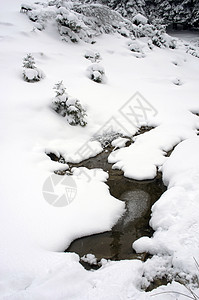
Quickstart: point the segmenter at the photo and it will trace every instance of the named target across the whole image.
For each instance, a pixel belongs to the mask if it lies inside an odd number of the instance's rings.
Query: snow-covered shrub
[[[137,25],[133,24],[134,28],[134,36],[137,38],[143,37],[147,37],[151,38],[155,36],[156,35],[161,35],[166,33],[166,27],[163,25],[158,23],[150,24],[147,23],[145,24],[140,23],[140,24],[136,26]]]
[[[177,40],[173,38],[172,39],[169,35],[169,41],[167,40],[168,43],[167,46],[168,47],[171,49],[176,49],[177,47]]]
[[[117,32],[123,36],[126,37],[130,37],[131,35],[130,31],[124,26],[120,26],[122,27],[118,28]]]
[[[190,26],[194,28],[199,28],[199,5],[198,0],[166,0],[116,0],[106,1],[100,0],[96,1],[94,2],[101,2],[105,4],[115,10],[119,12],[122,16],[131,20],[138,14],[144,15],[150,19],[160,19],[167,25],[172,24],[177,26],[177,24],[181,24],[184,28]],[[92,2],[95,0],[86,0],[86,2]]]
[[[101,143],[102,148],[106,148],[110,146],[112,142],[120,137],[122,137],[122,134],[114,131],[107,131],[103,132],[103,133],[99,135],[95,135],[92,140],[96,140]]]
[[[33,56],[30,53],[24,58],[23,63],[23,77],[25,81],[30,82],[34,82],[39,81],[45,77],[43,71],[35,67],[35,61]]]
[[[137,58],[141,58],[145,57],[145,55],[142,49],[142,47],[140,43],[136,40],[132,40],[132,41],[128,43],[128,48],[129,46],[130,51],[132,51],[134,56]]]
[[[151,37],[155,34],[156,30],[154,26],[150,24],[144,24],[146,25],[140,24],[138,24],[140,25],[136,26],[136,32],[135,36],[138,38],[148,36],[146,37]]]
[[[41,30],[45,28],[48,20],[52,20],[57,24],[58,30],[63,40],[77,43],[81,40],[91,43],[95,43],[95,37],[105,33],[118,33],[128,38],[151,37],[153,44],[159,47],[166,46],[174,48],[175,46],[173,42],[167,43],[165,42],[165,38],[161,35],[166,32],[166,27],[162,25],[157,16],[153,18],[151,24],[145,16],[145,12],[141,8],[142,4],[137,3],[144,0],[125,1],[124,8],[126,5],[128,13],[123,13],[123,11],[119,9],[115,11],[113,6],[106,1],[72,0],[74,1],[53,0],[46,3],[40,2],[36,2],[32,5],[23,4],[20,11],[26,13],[30,20],[35,23],[33,27]]]
[[[137,40],[134,40],[132,41],[128,44],[130,51],[135,52],[142,53],[142,51],[143,53],[142,48],[140,44]]]
[[[89,50],[85,53],[84,57],[89,60],[93,63],[95,62],[99,62],[101,59],[100,53],[98,52],[96,52]]]
[[[28,4],[21,4],[21,12],[23,13],[27,13],[35,8],[33,7],[35,6]]]
[[[44,72],[37,68],[33,69],[31,69],[25,68],[23,71],[23,76],[25,81],[30,82],[35,82],[39,81],[44,78]]]
[[[70,96],[66,93],[66,89],[64,86],[62,81],[56,84],[54,88],[55,90],[56,95],[54,99],[52,104],[52,108],[59,114],[67,119],[67,122],[71,125],[76,126],[74,125],[86,126],[87,123],[85,119],[86,113],[85,109],[82,107],[78,99],[74,98]]]
[[[141,14],[139,13],[137,14],[133,17],[132,22],[137,25],[141,25],[140,24],[144,25],[148,23],[148,19],[144,16]]]
[[[179,62],[175,60],[171,62],[176,66],[180,65],[179,64]]]
[[[87,68],[87,73],[89,78],[94,81],[98,83],[104,83],[105,81],[105,72],[103,67],[98,64],[93,64]]]
[[[69,40],[75,43],[76,43],[81,39],[87,42],[92,42],[93,35],[88,26],[87,26],[80,17],[79,19],[76,13],[69,10],[63,7],[61,7],[58,12],[58,14],[56,18],[56,20],[58,24],[58,29],[60,34],[63,38],[66,41],[70,41]]]
[[[154,34],[156,35],[153,35],[151,39],[153,44],[158,47],[163,48],[168,47],[172,49],[175,49],[177,47],[177,43],[176,39],[175,39],[171,37],[167,34],[164,32],[158,31]]]
[[[123,32],[124,34],[124,28],[126,28],[129,32],[129,27],[128,29],[129,24],[131,24],[128,20],[124,19],[121,15],[108,7],[104,5],[96,4],[85,4],[83,5],[76,5],[74,8],[77,13],[82,16],[84,17],[82,17],[84,21],[95,34],[95,36],[98,36],[99,34],[106,33]]]
[[[117,32],[124,36],[130,36],[134,34],[134,28],[130,21],[126,20],[118,13],[112,10],[104,5],[96,4],[86,4],[82,5],[75,1],[73,7],[69,9],[64,7],[59,8],[58,14],[56,18],[58,23],[58,27],[59,31],[62,36],[69,36],[70,40],[74,42],[78,42],[80,40],[85,40],[83,41],[94,43],[94,37],[95,37],[103,33],[112,33]]]
[[[51,19],[55,18],[56,14],[56,9],[45,3],[37,2],[35,2],[34,5],[24,4],[21,5],[21,12],[26,14],[33,23],[34,21],[34,28],[38,29],[39,30],[44,30],[46,26],[47,21]]]
[[[149,48],[149,49],[153,50],[154,46],[151,39],[150,38],[147,42],[147,44]]]
[[[199,58],[199,50],[195,47],[189,45],[186,51],[188,53],[191,55],[196,57]]]
[[[66,89],[64,85],[63,86],[63,81],[61,81],[56,84],[55,85],[53,88],[55,90],[56,96],[58,99],[63,101],[64,99],[65,101],[68,96],[65,91],[66,91]]]
[[[172,81],[175,85],[180,86],[183,84],[183,83],[181,79],[177,78],[176,78]]]
[[[145,14],[145,9],[144,11],[145,5],[145,0],[126,0],[124,1],[113,0],[109,1],[104,1],[106,4],[107,5],[114,9],[122,15],[122,16],[127,17],[130,19],[139,13],[141,14]]]
[[[174,60],[171,61],[173,65],[174,64],[176,66],[182,66],[187,60],[185,57],[183,58],[179,56],[176,56]]]
[[[23,60],[23,67],[26,68],[34,69],[35,67],[35,60],[31,53],[29,53]]]
[[[158,47],[160,48],[165,47],[166,47],[166,40],[165,40],[163,35],[158,32],[151,38],[153,39],[151,39],[153,44]]]

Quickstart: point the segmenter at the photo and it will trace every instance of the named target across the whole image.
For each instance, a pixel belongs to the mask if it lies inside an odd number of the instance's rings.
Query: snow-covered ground
[[[0,258],[0,299],[84,300],[151,299],[151,296],[163,291],[174,291],[191,295],[184,286],[174,281],[172,283],[147,293],[141,289],[157,276],[169,275],[191,281],[199,274],[194,259],[199,260],[199,220],[198,216],[199,202],[199,165],[198,161],[199,141],[197,134],[199,127],[199,117],[191,112],[199,112],[199,59],[187,53],[181,42],[178,49],[161,49],[156,47],[152,50],[148,49],[145,38],[140,41],[145,56],[136,58],[129,49],[127,39],[117,34],[99,36],[93,45],[82,42],[78,44],[66,43],[62,41],[53,22],[49,22],[45,31],[33,30],[33,24],[25,15],[20,13],[20,1],[8,0],[0,3],[0,51],[1,79],[0,83],[1,143],[1,163]],[[158,167],[163,173],[163,178],[168,189],[153,207],[152,212],[151,225],[155,231],[153,238],[144,237],[134,243],[133,248],[139,252],[145,251],[154,255],[144,263],[137,260],[113,262],[104,261],[102,266],[97,272],[87,271],[79,264],[79,258],[77,254],[61,252],[77,237],[109,230],[124,212],[124,203],[111,196],[105,183],[107,174],[101,170],[95,172],[84,170],[91,180],[87,180],[84,173],[75,170],[73,177],[77,186],[77,195],[71,204],[63,207],[55,207],[46,202],[42,193],[43,184],[53,171],[61,168],[59,163],[51,161],[44,152],[60,152],[65,159],[81,160],[77,153],[113,116],[113,127],[116,131],[121,124],[125,132],[136,133],[135,120],[130,121],[121,113],[121,109],[137,91],[148,101],[155,113],[148,116],[147,124],[156,128],[136,138],[135,143],[127,148],[121,148],[109,157],[115,168],[123,169],[125,176],[137,179],[147,179],[155,177]],[[86,109],[88,114],[86,127],[71,126],[50,108],[54,96],[53,86],[62,79],[69,94],[77,98]],[[92,81],[88,78],[86,69],[92,64],[84,56],[89,50],[100,52],[101,59],[100,64],[105,70],[106,82],[101,84]],[[32,53],[36,60],[36,64],[45,74],[45,78],[35,83],[28,83],[23,80],[22,60],[28,53]],[[185,297],[172,293],[155,295],[153,299],[185,299]],[[89,143],[93,148],[92,156],[102,150],[98,142],[94,141]],[[169,158],[164,154],[178,144]],[[176,79],[180,80],[183,85],[175,85]]]

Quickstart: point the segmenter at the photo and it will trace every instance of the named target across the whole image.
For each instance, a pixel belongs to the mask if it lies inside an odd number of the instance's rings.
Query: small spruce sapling
[[[39,81],[43,78],[45,77],[43,71],[35,67],[35,60],[31,53],[29,53],[23,60],[23,76],[25,81],[30,82],[34,82]]]
[[[75,98],[70,97],[66,92],[66,89],[64,85],[63,86],[63,81],[61,81],[56,84],[55,85],[53,89],[55,90],[56,95],[52,104],[52,108],[59,114],[63,117],[67,117],[66,118],[69,124],[74,126],[79,125],[83,127],[86,126],[87,122],[85,120],[86,113],[85,109],[81,106],[80,101]]]
[[[87,68],[87,72],[88,76],[91,80],[96,82],[99,83],[104,83],[106,79],[105,78],[105,71],[103,67],[98,64],[93,64]]]
[[[63,81],[61,81],[56,84],[55,85],[53,88],[55,90],[56,96],[59,100],[61,96],[66,95],[67,97],[66,91],[65,93],[66,89],[64,85],[63,86]]]
[[[23,60],[23,67],[26,68],[34,69],[35,67],[35,60],[31,53],[29,53]]]
[[[101,56],[99,52],[96,52],[88,50],[85,54],[84,57],[89,60],[93,63],[98,62],[101,60]]]
[[[175,78],[173,81],[174,84],[178,86],[181,86],[183,83],[181,79],[179,78]]]

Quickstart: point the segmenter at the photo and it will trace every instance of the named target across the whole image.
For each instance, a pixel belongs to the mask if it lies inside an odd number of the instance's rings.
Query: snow
[[[158,168],[160,168],[166,160],[166,152],[173,148],[177,144],[184,139],[197,135],[192,128],[193,128],[195,122],[193,120],[193,124],[188,125],[188,121],[186,125],[186,123],[180,124],[179,120],[176,114],[176,120],[170,120],[170,125],[161,125],[156,128],[137,137],[136,138],[134,143],[128,147],[117,150],[112,153],[109,157],[109,162],[114,163],[113,168],[119,169],[123,169],[125,177],[133,178],[138,180],[151,179],[155,177],[157,172]]]
[[[199,236],[198,225],[198,217],[197,213],[199,204],[198,201],[199,190],[198,186],[199,172],[199,166],[197,157],[199,149],[199,138],[195,137],[182,142],[176,147],[171,156],[165,163],[162,170],[164,183],[167,185],[168,189],[162,196],[157,203],[155,203],[152,209],[152,216],[150,223],[155,232],[153,238],[144,237],[134,242],[133,246],[137,252],[147,251],[152,254],[162,255],[162,262],[169,264],[171,269],[170,274],[173,272],[177,273],[181,272],[181,276],[189,279],[190,276],[198,276],[198,271],[194,262],[199,260],[198,251]],[[155,266],[154,262],[154,272],[159,267],[159,263]],[[162,277],[165,273],[165,270],[162,270]],[[160,258],[155,257],[154,260]]]
[[[63,43],[57,33],[57,29],[51,21],[43,32],[33,29],[34,24],[24,15],[20,13],[20,2],[11,0],[0,3],[1,31],[0,41],[1,85],[1,126],[0,130],[1,142],[1,188],[0,233],[1,237],[0,254],[0,298],[10,300],[35,299],[102,300],[133,299],[138,300],[149,299],[156,293],[171,290],[188,293],[184,286],[174,281],[166,286],[147,293],[140,289],[157,275],[163,276],[168,273],[174,276],[178,274],[189,280],[198,274],[193,257],[198,261],[199,223],[197,214],[198,208],[198,181],[199,173],[198,156],[199,144],[197,134],[199,126],[198,117],[192,113],[199,111],[198,95],[199,89],[198,58],[188,54],[185,47],[181,46],[177,49],[148,49],[146,38],[140,40],[146,45],[143,50],[146,55],[142,60],[137,60],[129,49],[125,38],[119,35],[103,35],[98,37],[95,45],[89,45],[82,42],[78,45]],[[120,109],[137,90],[148,100],[158,113],[154,115],[149,115],[145,123],[156,128],[137,137],[132,145],[122,149],[125,140],[120,139],[119,149],[110,154],[109,161],[115,164],[114,168],[121,168],[127,177],[138,179],[150,179],[156,175],[157,168],[162,170],[164,182],[169,188],[153,207],[151,225],[155,231],[153,238],[143,237],[135,242],[133,246],[136,251],[147,251],[155,256],[143,263],[137,260],[127,260],[115,262],[104,261],[101,268],[94,272],[86,271],[79,263],[79,258],[76,254],[63,252],[73,240],[79,237],[109,230],[124,212],[124,202],[112,197],[106,184],[108,174],[101,170],[89,170],[85,168],[74,168],[72,177],[77,185],[77,195],[72,203],[63,207],[54,207],[43,198],[42,191],[44,182],[56,170],[64,169],[64,165],[50,160],[45,153],[50,152],[61,154],[67,161],[72,160],[77,162],[103,151],[99,142],[90,140],[112,116],[116,119],[112,129],[117,133],[121,126],[133,136],[139,124],[130,121],[121,114]],[[56,114],[51,108],[54,94],[53,85],[62,79],[69,94],[81,101],[88,114],[88,123],[85,128],[71,126]],[[107,78],[106,84],[97,84],[86,77],[86,71],[91,62],[83,57],[88,50],[100,53]],[[32,53],[35,58],[36,65],[43,70],[46,76],[42,81],[31,84],[24,81],[22,77],[22,61],[27,53]],[[160,300],[177,299],[175,294],[164,294],[157,296]],[[173,85],[172,79],[180,77],[184,84],[180,86]],[[91,152],[80,151],[84,145],[90,145]],[[169,158],[164,155],[175,146],[175,150]],[[180,61],[177,66],[171,62]],[[34,2],[29,0],[30,6]]]
[[[132,21],[135,23],[139,24],[143,24],[143,25],[147,24],[148,20],[146,17],[139,13],[133,17]]]
[[[81,258],[82,261],[87,262],[90,264],[95,264],[96,265],[97,264],[97,260],[95,256],[92,254],[88,254],[84,256]]]
[[[119,147],[120,148],[124,147],[127,141],[129,141],[129,139],[120,137],[112,141],[111,145],[115,147],[115,148]]]
[[[26,81],[30,81],[31,82],[40,80],[45,77],[44,72],[43,74],[42,70],[35,68],[34,69],[28,68],[24,68],[23,73],[24,77]]]
[[[38,75],[37,70],[33,69],[25,69],[24,71],[24,75],[30,80],[32,80],[37,77],[37,73]]]

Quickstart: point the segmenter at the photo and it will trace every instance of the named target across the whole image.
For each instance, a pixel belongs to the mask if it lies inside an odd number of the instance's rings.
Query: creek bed
[[[60,175],[72,174],[71,169],[74,167],[85,167],[89,169],[101,168],[109,174],[106,184],[109,186],[110,194],[121,201],[125,201],[126,207],[126,212],[113,227],[112,230],[97,234],[87,236],[74,240],[64,252],[75,252],[81,257],[88,254],[93,254],[99,263],[102,258],[114,260],[131,259],[140,259],[144,261],[150,256],[146,253],[141,253],[137,254],[132,247],[132,243],[139,238],[145,236],[151,237],[153,235],[153,231],[149,224],[152,206],[166,190],[166,188],[163,183],[161,173],[157,172],[157,176],[152,180],[139,181],[126,178],[121,170],[112,169],[112,164],[108,163],[108,157],[114,149],[110,143],[100,154],[76,164],[68,163],[70,170],[60,170],[54,172]],[[62,163],[66,163],[64,159],[61,155],[58,157],[53,153],[47,153],[51,160],[54,160]],[[142,134],[153,129],[154,127],[142,126],[134,136]],[[86,269],[95,269],[100,267],[92,264],[92,266],[82,260],[79,260]],[[130,137],[125,146],[126,147],[130,146],[134,141]],[[168,157],[172,151],[172,150],[168,153]]]
[[[126,202],[126,212],[118,221],[111,231],[101,233],[83,237],[75,240],[71,244],[65,251],[68,252],[75,252],[81,257],[87,254],[94,254],[99,262],[102,258],[114,260],[129,259],[139,259],[144,260],[148,257],[146,253],[136,254],[132,247],[132,243],[139,238],[143,236],[152,236],[153,232],[152,228],[149,225],[151,211],[151,207],[160,197],[166,189],[162,181],[161,174],[158,172],[156,178],[152,180],[139,181],[130,179],[124,177],[123,172],[119,170],[112,169],[112,164],[107,163],[107,160],[111,150],[106,150],[94,157],[86,160],[78,164],[71,164],[71,167],[86,167],[90,169],[97,168],[101,168],[109,173],[109,177],[106,183],[109,186],[110,194],[118,199]]]

